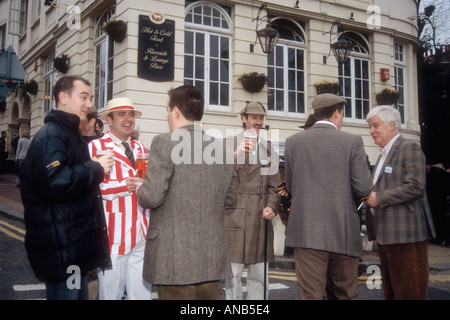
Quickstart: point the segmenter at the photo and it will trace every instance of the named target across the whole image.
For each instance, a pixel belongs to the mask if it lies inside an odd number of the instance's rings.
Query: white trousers
[[[151,294],[152,288],[151,284],[145,281],[142,276],[145,241],[141,241],[131,252],[125,255],[121,255],[111,254],[112,268],[104,271],[98,268],[99,292],[99,300],[121,300],[124,295],[124,290],[126,290],[126,298],[129,300],[151,300],[152,298]]]
[[[257,263],[248,265],[247,278],[247,300],[264,300],[264,263]],[[243,289],[241,280],[243,271],[245,265],[237,263],[231,263],[233,278],[225,280],[225,284],[226,300],[243,300]],[[267,276],[266,283],[266,299],[268,299],[269,292],[268,269],[268,262],[266,265]]]

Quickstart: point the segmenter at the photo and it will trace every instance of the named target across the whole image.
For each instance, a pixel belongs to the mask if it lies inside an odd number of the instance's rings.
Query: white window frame
[[[114,91],[113,74],[110,74],[109,64],[114,63],[114,42],[110,39],[102,28],[103,23],[115,17],[115,7],[111,7],[103,13],[97,20],[94,44],[94,95],[94,103],[99,113],[106,109],[107,103],[109,100],[113,98]],[[104,69],[105,73],[103,77],[98,74],[97,69],[101,70],[100,65],[104,65]],[[100,46],[104,46],[105,53],[104,51],[99,58],[97,52]],[[108,56],[109,47],[112,46],[112,55]],[[112,67],[112,73],[114,73],[114,67]],[[99,65],[97,63],[98,59],[100,59]],[[101,95],[100,92],[104,89]]]
[[[201,57],[204,61],[203,79],[198,79],[204,81],[203,92],[205,103],[205,109],[210,110],[229,112],[232,110],[231,101],[231,95],[232,61],[231,57],[232,41],[232,32],[233,28],[231,19],[228,13],[221,7],[219,5],[204,1],[198,1],[187,6],[185,12],[185,32],[192,32],[194,35],[199,34],[204,34],[204,55],[200,56],[196,54],[195,42],[192,44],[193,48],[193,53],[188,55],[185,51],[185,56],[192,56],[195,64],[195,57]],[[218,59],[221,61],[228,61],[228,81],[221,81],[219,76],[219,81],[214,81],[214,83],[224,84],[228,84],[228,90],[227,105],[211,104],[210,101],[210,87],[213,82],[210,75],[211,67],[210,63],[211,59],[210,52],[211,40],[211,36],[226,37],[228,40],[228,50],[229,54],[227,59]],[[213,9],[218,10],[221,15],[221,19],[225,19],[228,25],[228,29],[189,22],[186,21],[187,15],[193,10],[198,7],[202,7],[207,5]],[[196,79],[195,74],[195,65],[193,65],[193,78],[184,76],[184,82],[189,82],[195,84]],[[219,104],[220,102],[220,89],[219,91]],[[205,16],[201,16],[203,20]],[[220,62],[219,63],[219,70],[220,68]]]
[[[43,115],[47,114],[50,111],[56,108],[55,101],[53,98],[53,87],[55,83],[55,71],[53,67],[53,60],[55,56],[55,53],[51,53],[47,58],[44,64],[44,76],[43,74],[44,82],[44,102]]]
[[[407,82],[406,71],[407,73],[406,67],[407,68],[405,56],[405,45],[399,42],[394,42],[394,78],[395,82],[394,87],[400,95],[398,102],[396,106],[402,116],[402,120],[401,122],[402,126],[406,124],[407,120],[407,109],[406,107],[407,103],[406,99],[407,95]],[[402,75],[403,73],[402,79],[403,85],[399,85],[399,76],[400,78],[399,70],[402,70]]]
[[[274,49],[274,53],[279,47],[283,47],[283,62],[286,63],[282,66],[283,72],[283,107],[283,111],[276,110],[276,106],[274,106],[274,110],[269,109],[269,105],[267,111],[269,115],[289,117],[298,118],[306,116],[307,106],[307,98],[306,77],[307,73],[306,56],[306,48],[302,45],[297,44],[290,41],[279,40]],[[293,69],[289,67],[288,63],[289,59],[288,54],[289,50],[290,49],[303,51],[303,64],[304,68],[303,70],[295,69],[295,70],[303,72],[303,91],[299,91],[295,90],[296,95],[300,92],[304,93],[303,94],[303,112],[289,112],[289,92],[293,90],[289,90],[289,70]],[[276,90],[280,91],[280,88],[273,88],[268,86],[268,94],[271,94],[271,90]],[[276,65],[270,67],[277,69]],[[274,97],[274,101],[276,105],[276,97]],[[276,78],[276,74],[274,72],[274,78]],[[278,69],[282,69],[279,66]],[[269,63],[268,66],[269,69]],[[269,104],[269,98],[268,101]]]
[[[370,54],[367,43],[363,44],[350,37],[352,36],[347,33],[353,45],[353,50],[349,58],[350,68],[351,90],[351,96],[346,96],[345,87],[345,82],[340,80],[349,77],[347,76],[340,76],[338,70],[338,79],[342,86],[342,97],[346,99],[351,105],[351,109],[352,117],[347,117],[344,112],[344,121],[352,123],[366,123],[364,111],[364,105],[361,106],[362,110],[362,119],[355,118],[356,114],[356,80],[368,81],[368,87],[367,98],[361,97],[362,104],[367,103],[367,114],[371,108],[371,59]],[[367,79],[361,78],[356,79],[355,68],[355,61],[363,61],[367,62]],[[344,64],[337,67],[340,68],[344,68]],[[365,38],[361,35],[357,34],[363,39]],[[361,68],[361,75],[363,71]]]

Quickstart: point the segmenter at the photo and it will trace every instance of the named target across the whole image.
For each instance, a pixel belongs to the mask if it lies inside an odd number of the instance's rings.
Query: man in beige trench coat
[[[249,102],[240,114],[246,131],[234,137],[236,149],[235,153],[238,182],[237,190],[238,194],[237,199],[234,205],[226,208],[225,213],[224,223],[233,274],[233,278],[225,280],[226,300],[243,300],[241,277],[244,266],[248,265],[247,282],[248,293],[247,300],[260,300],[264,298],[264,274],[265,222],[267,220],[267,263],[274,260],[274,251],[273,244],[274,234],[271,220],[275,217],[280,199],[278,192],[278,186],[282,183],[278,170],[278,156],[269,142],[261,138],[259,131],[263,126],[265,111],[264,107],[259,102]],[[256,133],[257,137],[253,141],[245,136],[250,132]],[[266,296],[268,296],[268,286],[266,286]]]

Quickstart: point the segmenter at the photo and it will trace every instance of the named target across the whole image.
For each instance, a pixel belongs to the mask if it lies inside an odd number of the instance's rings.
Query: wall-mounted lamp
[[[271,25],[270,20],[269,11],[266,4],[262,4],[259,9],[258,14],[256,20],[256,35],[259,42],[264,53],[271,53],[273,50],[279,38],[279,32]],[[259,24],[266,22],[266,27],[262,29],[259,29]],[[262,17],[261,16],[262,11],[266,11],[266,15]],[[254,43],[250,51],[253,52]]]
[[[330,30],[330,50],[328,56],[323,56],[323,63],[326,64],[328,58],[332,51],[334,55],[338,64],[342,64],[346,62],[351,52],[353,47],[349,38],[344,35],[340,23],[337,21],[335,21],[332,26]],[[333,43],[332,42],[333,28],[337,27],[337,31],[335,33],[337,36],[337,41]]]

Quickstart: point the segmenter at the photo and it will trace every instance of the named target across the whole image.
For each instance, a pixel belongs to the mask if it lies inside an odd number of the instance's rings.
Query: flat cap
[[[324,108],[331,107],[338,104],[345,104],[346,100],[334,94],[326,93],[317,96],[314,99],[312,103],[313,110],[318,110]]]
[[[266,111],[262,104],[258,102],[248,102],[246,106],[240,111],[240,115],[247,114],[253,114],[262,115],[266,115]]]

